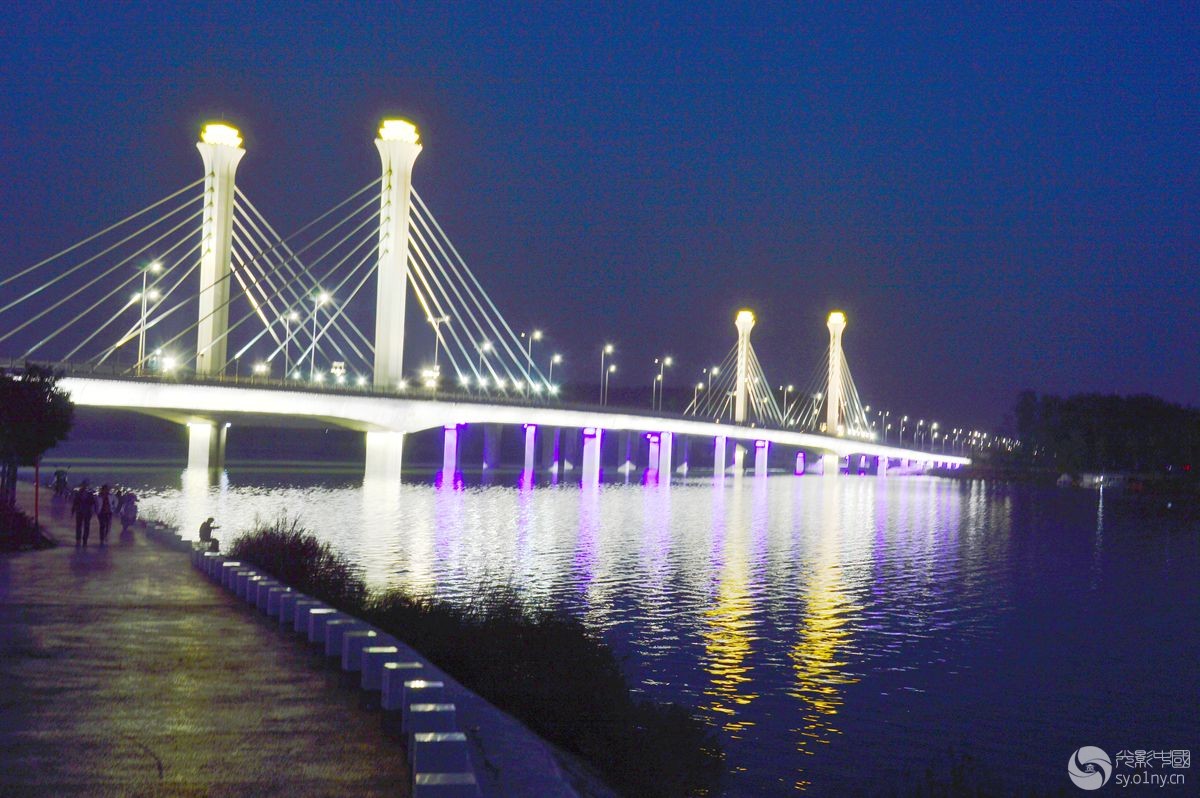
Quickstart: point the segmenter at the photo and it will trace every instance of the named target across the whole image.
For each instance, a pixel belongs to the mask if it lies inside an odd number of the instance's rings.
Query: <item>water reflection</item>
[[[841,733],[833,721],[844,701],[843,688],[859,680],[845,672],[848,664],[845,652],[853,638],[849,622],[857,607],[851,602],[843,586],[838,552],[848,528],[842,521],[840,508],[843,491],[838,479],[822,480],[820,529],[809,557],[807,586],[802,595],[804,613],[790,651],[796,681],[788,693],[799,701],[801,725],[794,729],[797,751],[813,757],[817,745],[829,743],[831,737]],[[801,760],[794,785],[797,790],[806,790],[813,783],[807,775],[809,767]]]
[[[716,589],[711,608],[703,612],[704,627],[702,632],[705,652],[703,666],[709,677],[709,684],[703,693],[710,699],[704,709],[715,714],[717,723],[735,740],[754,724],[744,709],[759,696],[750,689],[752,678],[749,664],[754,628],[754,607],[749,588],[749,571],[747,553],[750,538],[743,512],[744,483],[740,474],[734,477],[728,512],[724,507],[726,492],[724,481],[718,479],[713,489],[713,554],[710,571],[716,575]]]

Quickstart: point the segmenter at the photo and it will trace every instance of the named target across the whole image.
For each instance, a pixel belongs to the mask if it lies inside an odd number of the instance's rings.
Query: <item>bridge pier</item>
[[[673,458],[673,433],[669,432],[659,432],[658,455],[658,460],[657,467],[659,475],[660,484],[665,483],[669,484],[672,472]]]
[[[821,456],[822,470],[822,474],[827,477],[840,475],[840,456],[836,454],[826,453]]]
[[[806,458],[805,452],[799,451],[796,455],[794,469],[794,475],[799,476],[805,474]]]
[[[443,480],[448,476],[452,481],[454,476],[459,470],[459,443],[460,433],[458,425],[444,425],[444,438],[442,472]]]
[[[588,427],[583,430],[582,484],[585,487],[598,485],[600,481],[600,454],[603,432],[600,428]]]
[[[401,432],[381,431],[368,431],[366,435],[365,475],[367,479],[386,479],[399,481],[401,476],[403,446],[405,434]]]
[[[658,434],[652,432],[646,434],[648,442],[647,470],[653,472],[659,470],[660,462],[660,440]]]
[[[755,442],[756,451],[755,460],[755,474],[758,478],[767,476],[768,470],[769,446],[769,442],[765,440],[759,440]]]
[[[482,465],[484,472],[496,469],[500,464],[502,429],[500,424],[483,424],[483,461]]]
[[[188,458],[188,471],[218,469],[224,468],[226,440],[228,425],[211,422],[187,422],[189,439]]]
[[[537,425],[533,424],[524,424],[524,430],[525,436],[524,455],[523,472],[531,475],[534,470],[536,447],[536,441]]]
[[[714,440],[714,449],[713,470],[714,476],[722,476],[725,474],[727,458],[726,457],[726,450],[727,438],[724,436],[716,436]]]

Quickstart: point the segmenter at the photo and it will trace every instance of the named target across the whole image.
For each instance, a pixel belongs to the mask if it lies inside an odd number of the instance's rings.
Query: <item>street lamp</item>
[[[554,365],[562,363],[562,355],[557,353],[556,353],[551,356],[548,377],[547,381],[552,384],[553,380]]]
[[[906,423],[908,420],[908,416],[902,416],[899,432],[898,446],[903,448],[903,435],[906,428]]]
[[[443,314],[443,315],[436,317],[427,314],[427,321],[433,326],[435,334],[435,349],[433,363],[434,370],[438,370],[438,361],[440,338],[441,338],[440,329],[440,325],[451,322],[451,316]]]
[[[673,365],[673,360],[669,355],[664,357],[655,359],[655,363],[659,364],[659,372],[657,376],[656,383],[652,384],[652,410],[654,407],[654,397],[653,388],[655,384],[658,386],[658,408],[661,412],[663,405],[663,398],[664,378],[665,368]]]
[[[719,375],[720,371],[719,366],[712,366],[712,367],[702,370],[707,375],[706,384],[706,390],[711,393],[711,382],[712,378]]]
[[[140,301],[140,309],[141,318],[139,332],[138,361],[136,373],[140,376],[143,372],[143,364],[145,356],[145,339],[147,316],[147,299],[149,298],[157,300],[159,294],[155,291],[151,297],[147,289],[147,277],[149,273],[159,273],[162,269],[161,262],[153,261],[142,270],[142,290],[138,297]]]
[[[698,403],[698,394],[705,389],[705,382],[698,382],[695,386],[694,390],[692,408],[693,406],[693,415],[697,415],[699,410]]]
[[[794,391],[794,385],[790,384],[786,386],[781,385],[779,389],[781,390],[782,396],[782,408],[786,410],[787,404],[787,397],[788,393]]]
[[[527,343],[527,359],[526,382],[531,382],[532,362],[532,346],[533,342],[542,338],[542,330],[535,329],[528,334],[524,332],[520,333],[520,337],[526,339]]]
[[[479,356],[479,365],[478,370],[482,380],[483,373],[484,353],[492,351],[493,345],[491,341],[484,341],[477,345],[477,349]]]
[[[330,301],[331,297],[327,292],[322,291],[317,293],[313,296],[314,308],[312,315],[313,325],[313,335],[312,348],[310,360],[310,375],[313,377],[314,381],[318,381],[315,372],[315,358],[318,338],[317,323],[318,322],[317,313],[318,309],[324,304]]]
[[[606,343],[601,350],[600,362],[601,384],[601,404],[606,404],[606,377],[607,373],[605,369],[605,360],[606,356],[614,352],[614,345],[610,343]]]
[[[606,405],[608,401],[609,379],[610,375],[617,370],[617,364],[609,364],[602,380],[602,396],[601,401],[602,405]]]

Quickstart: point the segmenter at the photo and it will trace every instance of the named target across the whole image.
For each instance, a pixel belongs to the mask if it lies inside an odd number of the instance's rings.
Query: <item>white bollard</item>
[[[456,706],[452,703],[432,703],[428,704],[413,704],[407,707],[405,713],[407,717],[406,732],[410,735],[421,733],[458,731],[456,720]]]
[[[266,608],[268,616],[274,617],[278,617],[280,613],[280,604],[282,596],[295,593],[293,588],[283,585],[279,585],[271,588],[267,591]]]
[[[418,679],[424,670],[421,662],[410,662],[390,661],[384,663],[381,678],[381,708],[388,711],[400,710],[404,705],[404,686],[407,681]]]
[[[367,630],[367,623],[357,619],[345,617],[328,621],[325,630],[325,656],[332,656],[341,657],[342,652],[343,636],[346,632]]]
[[[281,625],[291,625],[294,621],[296,603],[302,600],[308,600],[307,595],[294,591],[281,595],[280,604],[279,621]]]
[[[309,598],[295,602],[293,629],[294,632],[307,635],[309,612],[314,609],[326,606],[318,600]]]
[[[370,628],[360,631],[350,631],[343,634],[342,663],[342,670],[349,672],[362,671],[362,649],[370,645],[375,645],[382,642],[380,633]]]
[[[404,682],[402,689],[402,695],[400,705],[402,716],[401,727],[403,731],[408,731],[407,723],[410,706],[417,704],[439,704],[445,702],[444,682],[416,678]]]
[[[307,635],[309,643],[320,644],[323,649],[326,632],[326,625],[329,621],[343,617],[342,613],[330,607],[321,607],[309,611]]]
[[[381,689],[383,665],[388,661],[396,661],[399,654],[398,648],[393,645],[375,645],[362,648],[361,663],[361,688],[370,691],[376,691]]]
[[[214,552],[204,552],[203,557],[200,562],[200,567],[203,572],[211,578],[214,568],[219,567],[225,560],[224,556]]]
[[[270,589],[281,586],[276,580],[268,579],[257,583],[254,603],[257,609],[265,613],[267,612],[267,604]]]
[[[222,587],[227,587],[229,575],[233,573],[238,569],[244,567],[240,561],[225,560],[220,565],[220,570],[214,573],[215,581],[220,583]]]
[[[419,773],[463,773],[472,772],[466,735],[461,732],[431,732],[414,734],[412,740],[412,751],[410,757],[414,774]]]
[[[236,570],[230,578],[228,588],[229,592],[235,596],[240,597],[244,595],[244,590],[246,581],[249,577],[258,574],[253,568],[241,568]]]
[[[260,572],[246,579],[244,589],[240,594],[244,601],[252,605],[255,603],[255,597],[257,589],[257,585],[261,582],[270,580],[272,579],[268,576]]]
[[[412,798],[477,798],[481,795],[473,771],[462,773],[420,773],[414,775],[413,783]]]

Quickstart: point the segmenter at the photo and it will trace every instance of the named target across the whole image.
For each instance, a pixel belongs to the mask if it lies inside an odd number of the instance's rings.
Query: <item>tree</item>
[[[0,369],[0,512],[6,522],[15,508],[17,470],[19,466],[36,465],[45,452],[67,437],[73,422],[75,408],[68,395],[57,386],[57,378],[51,370],[27,363],[24,369],[13,374]]]

